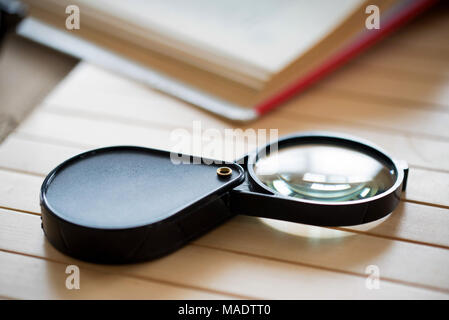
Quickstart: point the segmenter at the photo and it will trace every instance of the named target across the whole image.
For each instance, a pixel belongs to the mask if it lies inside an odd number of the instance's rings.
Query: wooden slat
[[[204,125],[208,127],[222,128],[226,126],[226,122],[215,117],[206,116],[201,110],[188,104],[149,89],[147,86],[124,78],[100,68],[87,64],[79,64],[65,80],[62,85],[55,89],[45,100],[45,104],[53,108],[58,107],[62,109],[75,110],[79,112],[87,112],[105,117],[110,116],[119,118],[123,121],[130,120],[139,120],[143,123],[152,123],[160,126],[169,125],[169,127],[190,125],[190,121],[201,119]]]
[[[12,133],[0,146],[0,168],[6,168],[35,175],[45,175],[48,173],[59,164],[73,156],[87,150],[84,148],[71,146],[58,145],[36,141],[22,139],[13,134]]]
[[[86,148],[101,147],[109,145],[137,145],[168,150],[173,150],[183,144],[182,152],[196,155],[200,155],[202,150],[195,149],[192,140],[181,140],[170,135],[176,127],[171,130],[165,127],[139,126],[127,123],[80,117],[62,115],[48,112],[43,109],[34,113],[20,126],[16,132],[62,143],[67,143]],[[234,150],[241,152],[232,153],[234,146],[228,143],[223,144],[223,149],[215,150],[210,149],[210,154],[207,153],[202,155],[216,158],[226,160],[233,160],[253,149],[256,145],[246,145],[244,136],[242,133],[236,141],[237,145]],[[196,134],[191,129],[185,132],[192,135],[192,139],[200,138],[199,142],[205,147],[208,143],[214,143],[208,137]],[[229,138],[229,142],[233,139]]]
[[[120,266],[103,266],[77,261],[61,254],[48,244],[40,228],[40,217],[0,209],[0,249],[23,252],[30,255],[48,258],[66,264],[76,264],[81,266],[82,286],[87,282],[98,283],[92,279],[85,279],[84,274],[87,270],[92,270],[150,279],[155,278],[171,282],[180,283],[187,286],[191,285],[209,290],[217,290],[229,292],[239,295],[251,294],[261,298],[283,299],[300,298],[355,298],[359,299],[374,298],[448,298],[449,294],[418,288],[411,287],[388,281],[381,281],[381,290],[368,290],[365,285],[365,277],[360,277],[348,274],[344,274],[287,263],[269,260],[228,252],[190,245],[165,258],[156,261],[134,265]],[[113,294],[117,294],[116,287],[109,287]],[[342,292],[341,287],[347,288]],[[281,290],[272,290],[277,287]],[[130,297],[123,293],[124,297]],[[118,291],[123,291],[122,287]]]
[[[449,60],[447,57],[439,57],[431,54],[426,50],[414,50],[398,42],[389,40],[385,41],[366,52],[358,58],[351,62],[353,64],[363,64],[385,69],[382,71],[401,72],[405,74],[414,75],[416,80],[425,82],[429,76],[434,79],[444,79],[449,77]]]
[[[438,78],[413,76],[406,72],[399,72],[395,69],[382,68],[378,69],[370,65],[356,62],[350,63],[316,85],[323,92],[334,90],[352,95],[365,97],[367,101],[375,97],[380,103],[391,105],[400,104],[407,107],[435,111],[441,110],[446,112],[449,108],[449,80],[446,76]],[[108,101],[108,95],[117,96],[126,91],[127,98],[116,102],[125,108],[130,108],[132,113],[135,103],[141,99],[149,98],[148,92],[142,84],[136,85],[133,81],[125,80],[94,67],[87,65],[79,67],[68,78],[65,83],[70,86],[62,86],[45,100],[50,104],[78,105],[81,109],[86,102],[88,107],[100,101],[101,97],[96,98],[99,89],[103,94],[103,99]],[[172,99],[168,97],[158,98],[154,97],[145,101],[145,105],[152,106],[156,104],[160,104],[159,112],[163,112],[166,103]],[[105,77],[106,73],[110,79],[106,81],[97,81]],[[448,66],[444,63],[439,70],[447,70]],[[92,94],[93,102],[85,101],[90,98],[86,93]],[[171,119],[176,122],[182,117]],[[184,112],[180,107],[180,117]],[[220,123],[211,118],[212,123]],[[134,83],[134,89],[128,88]],[[84,101],[80,105],[79,101]],[[80,95],[81,90],[84,94]]]
[[[440,137],[449,140],[449,113],[400,107],[382,104],[366,99],[355,99],[346,95],[340,95],[331,93],[323,93],[318,90],[314,90],[300,97],[292,104],[285,106],[285,110],[279,111],[283,114],[308,115],[350,123],[349,122],[395,132],[405,133],[409,135],[426,137],[431,136]]]
[[[385,267],[383,275],[388,278],[445,289],[449,289],[449,283],[444,279],[449,279],[449,270],[443,267],[449,262],[449,250],[362,235],[332,241],[316,242],[311,242],[306,238],[290,236],[263,225],[255,218],[241,217],[224,225],[214,232],[200,239],[198,243],[205,245],[211,245],[216,248],[235,250],[249,254],[254,254],[323,267],[332,259],[332,268],[345,272],[363,274],[363,268],[370,264],[381,265]],[[39,212],[37,197],[39,189],[41,178],[18,173],[0,171],[0,187],[9,189],[6,198],[0,199],[0,206],[10,208],[25,208],[30,211]],[[443,230],[439,233],[440,241],[446,242],[447,233]],[[402,272],[405,266],[413,270],[421,269],[418,276],[414,271]],[[342,257],[339,263],[334,262],[336,252]],[[439,215],[440,219],[447,219],[445,215]],[[389,229],[394,230],[394,220]],[[401,223],[406,223],[407,219],[401,219]],[[429,234],[435,230],[426,229]],[[354,256],[354,252],[359,252],[358,257]],[[285,249],[280,248],[285,245]]]
[[[252,128],[256,129],[263,128],[270,128],[279,129],[279,135],[291,133],[296,131],[313,130],[327,130],[343,132],[364,138],[370,140],[389,151],[394,151],[393,156],[397,158],[406,159],[411,165],[449,171],[449,142],[414,136],[399,133],[393,134],[377,128],[372,128],[360,126],[353,123],[342,122],[329,120],[308,115],[301,115],[300,119],[296,120],[293,116],[288,114],[290,111],[290,107],[286,105],[285,110],[280,110],[273,113],[269,117],[261,119],[243,128]],[[52,140],[63,141],[60,136],[49,136],[45,131],[52,131],[50,127],[48,130],[41,130],[37,132],[30,130],[26,127],[22,126],[19,132],[42,137],[48,141]],[[57,114],[54,118],[60,121],[64,121],[64,115]],[[140,141],[135,137],[131,140],[126,140],[133,144],[139,144]],[[192,127],[192,123],[187,120],[182,124],[187,128],[189,123]],[[81,144],[92,148],[94,144],[87,145],[87,142],[83,140]],[[73,143],[80,145],[80,141],[71,139]],[[170,130],[167,126],[160,130]],[[29,120],[35,122],[35,117]],[[115,143],[111,139],[108,143]],[[169,144],[163,148],[170,148]],[[96,126],[90,121],[91,126]],[[146,127],[152,127],[149,123]],[[54,127],[53,131],[59,130]],[[203,128],[207,128],[204,124]]]
[[[393,35],[390,40],[398,43],[411,51],[426,52],[426,54],[442,59],[447,59],[449,52],[449,44],[447,40],[448,34],[441,34],[441,32],[435,32],[435,28],[427,28],[427,30],[413,34],[411,29],[409,35],[406,28],[402,34]],[[443,30],[448,29],[446,28],[442,27],[437,29]]]
[[[449,174],[426,170],[417,169],[415,168],[409,172],[407,191],[405,198],[429,204],[433,204],[449,207]],[[414,196],[409,197],[410,194]]]
[[[381,272],[381,277],[415,284],[426,285],[447,290],[449,287],[449,283],[444,264],[448,263],[449,255],[447,249],[443,249],[374,237],[360,234],[333,239],[316,239],[291,235],[276,230],[264,224],[257,219],[242,216],[233,220],[194,242],[205,246],[230,250],[234,252],[238,252],[288,261],[346,272],[362,274],[367,265],[377,265]],[[440,262],[444,265],[437,266]]]
[[[447,5],[444,1],[440,1],[438,5],[434,6],[430,11],[423,14],[413,21],[393,34],[387,41],[395,42],[407,48],[411,51],[415,50],[440,52],[441,56],[446,53],[445,59],[449,50],[449,42],[447,41],[449,34],[449,24],[448,26],[449,17]]]
[[[126,124],[120,124],[112,122],[100,121],[76,117],[67,117],[56,114],[42,112],[35,112],[18,128],[17,132],[31,134],[36,136],[54,138],[59,140],[87,146],[132,144],[145,146],[150,145],[156,148],[162,148],[169,145],[169,132],[161,128],[134,126]]]
[[[411,203],[405,202],[401,202],[395,211],[383,222],[372,229],[363,232],[363,233],[373,235],[394,239],[410,241],[430,245],[440,246],[445,248],[449,248],[449,234],[446,227],[449,223],[448,211],[446,209]],[[354,228],[341,228],[344,230],[350,230]]]
[[[68,264],[63,264],[21,255],[0,251],[0,294],[10,298],[29,299],[218,299],[231,298],[228,296],[203,292],[198,290],[187,289],[128,277],[80,268],[81,281],[79,290],[68,290],[65,286],[66,276],[65,271]]]
[[[324,96],[317,89],[312,91],[292,101],[267,117],[245,126],[251,128],[279,128],[282,134],[302,130],[334,130],[347,132],[367,138],[389,150],[397,152],[394,156],[401,157],[413,164],[431,168],[449,170],[449,141],[430,139],[435,135],[445,137],[449,135],[446,124],[449,120],[447,114],[435,111],[411,109],[368,101],[326,92]],[[192,128],[192,122],[200,120],[203,129],[209,128],[222,129],[236,127],[235,125],[213,118],[191,106],[182,103],[137,85],[132,90],[127,88],[132,82],[93,67],[82,65],[71,74],[67,83],[74,85],[62,86],[45,101],[44,106],[50,108],[51,112],[70,117],[78,117],[136,125],[148,128],[154,127],[167,130],[179,127]],[[129,95],[125,97],[118,88],[125,87]],[[107,79],[104,84],[101,78]]]
[[[44,103],[44,107],[59,110],[82,112],[86,114],[108,116],[119,118],[123,121],[131,120],[137,123],[155,124],[159,125],[168,124],[172,127],[178,125],[190,125],[189,121],[201,119],[205,127],[223,128],[228,127],[229,123],[205,116],[202,112],[186,104],[177,103],[172,99],[150,90],[145,90],[138,86],[132,90],[121,91],[115,88],[128,85],[130,81],[97,68],[84,65],[70,75],[68,86],[63,86],[48,97]],[[339,117],[339,119],[357,121],[363,124],[367,123],[381,127],[419,134],[430,134],[448,136],[447,124],[449,120],[447,113],[438,112],[428,108],[404,108],[408,106],[394,104],[389,101],[380,102],[349,95],[338,95],[322,90],[310,90],[288,105],[293,107],[303,114],[312,112],[316,115]],[[100,79],[108,77],[108,83],[103,83]],[[410,130],[410,123],[414,123],[415,130]],[[87,80],[86,75],[90,76]]]
[[[438,50],[442,52],[449,52],[449,44],[447,40],[449,35],[448,30],[449,30],[449,26],[447,22],[449,17],[447,8],[440,10],[435,15],[435,12],[426,16],[422,19],[413,23],[407,27],[402,29],[391,37],[391,40],[411,48],[415,48],[431,50]]]
[[[343,122],[335,120],[329,120],[321,116],[317,117],[308,115],[294,116],[288,114],[290,108],[294,108],[294,105],[286,105],[285,110],[278,110],[274,112],[269,116],[263,118],[250,125],[256,128],[279,128],[279,134],[282,135],[295,132],[318,130],[341,132],[368,140],[376,144],[391,154],[394,158],[406,160],[410,165],[446,171],[449,170],[449,142],[441,140],[413,136],[396,132],[389,132],[382,129],[369,127],[349,122]]]
[[[312,90],[281,109],[282,114],[289,112],[301,115],[311,115],[348,122],[354,122],[372,127],[408,133],[417,136],[426,136],[431,135],[449,138],[449,132],[447,128],[449,121],[449,113],[400,107],[394,107],[376,102],[368,101],[362,98],[355,99],[345,95],[339,95],[332,92],[325,95],[318,90]],[[202,124],[205,128],[224,128],[229,127],[229,123],[205,117],[197,110],[191,110],[191,108],[181,108],[173,104],[173,101],[158,102],[158,95],[152,94],[139,98],[135,97],[131,98],[118,94],[105,95],[99,90],[88,95],[79,92],[74,95],[80,98],[74,99],[67,99],[72,93],[66,92],[58,98],[54,97],[44,103],[42,107],[61,114],[74,115],[96,118],[109,119],[121,122],[145,126],[157,125],[158,126],[180,127],[191,126],[191,122],[200,119],[204,120]]]
[[[0,192],[1,196],[0,201],[0,207],[12,208],[12,209],[34,213],[40,213],[39,196],[40,187],[43,181],[43,177],[33,176],[25,174],[0,170]]]
[[[332,75],[319,83],[316,87],[322,90],[336,90],[350,94],[355,94],[364,96],[367,100],[376,98],[380,101],[390,100],[396,103],[400,103],[415,107],[445,111],[449,111],[449,89],[448,80],[430,79],[426,82],[418,81],[414,81],[413,77],[406,77],[403,75],[392,72],[382,72],[368,66],[353,65],[349,64]]]

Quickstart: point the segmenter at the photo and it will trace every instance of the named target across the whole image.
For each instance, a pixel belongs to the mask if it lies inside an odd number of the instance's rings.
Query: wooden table
[[[50,170],[63,160],[84,150],[107,145],[130,144],[167,149],[171,148],[170,134],[176,127],[192,131],[192,122],[200,120],[203,128],[227,129],[241,127],[220,120],[195,108],[138,84],[82,62],[72,72],[0,146],[0,296],[7,299],[38,298],[118,298],[190,299],[205,298],[271,298],[275,299],[328,298],[442,298],[449,299],[449,15],[447,11],[421,18],[282,108],[243,128],[276,128],[281,134],[305,130],[328,130],[344,132],[368,139],[388,150],[395,158],[407,160],[411,167],[408,188],[399,207],[386,221],[368,231],[301,227],[312,235],[334,233],[334,238],[305,237],[282,232],[257,218],[239,216],[173,254],[153,262],[121,266],[108,266],[85,263],[59,253],[46,241],[40,226],[39,189],[43,179]],[[81,275],[80,290],[68,290],[65,286],[67,265],[79,265]],[[378,266],[380,274],[380,289],[368,289],[366,269],[371,265]]]

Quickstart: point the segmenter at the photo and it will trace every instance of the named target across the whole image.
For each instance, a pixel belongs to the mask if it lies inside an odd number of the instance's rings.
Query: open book
[[[159,89],[210,111],[235,120],[250,120],[276,107],[349,59],[430,5],[433,0],[338,0],[307,1],[303,0],[214,1],[206,0],[94,0],[26,0],[32,17],[56,27],[71,37],[76,37],[134,63],[151,72],[151,76],[136,76]],[[80,28],[76,30],[66,30],[67,5],[77,5],[80,10]],[[108,60],[97,53],[97,62]],[[118,63],[111,60],[108,66],[112,68]],[[155,83],[154,76],[160,76],[159,85]],[[380,18],[376,29],[376,10]],[[26,33],[34,33],[30,25]],[[48,42],[52,35],[40,40]]]

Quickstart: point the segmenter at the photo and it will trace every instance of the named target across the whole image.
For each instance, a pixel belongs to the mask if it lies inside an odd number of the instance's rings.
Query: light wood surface
[[[395,299],[400,298],[449,299],[449,73],[448,12],[438,12],[418,20],[313,88],[260,120],[243,126],[225,122],[195,108],[131,81],[84,63],[77,66],[70,74],[0,146],[0,297],[16,299],[31,298],[118,298],[171,298],[175,299],[258,298],[286,299],[315,298]],[[202,129],[215,128],[222,132],[228,128],[279,129],[280,134],[306,130],[326,130],[344,132],[370,140],[383,148],[396,158],[406,160],[411,167],[408,188],[399,206],[384,222],[369,230],[353,228],[315,228],[287,223],[275,226],[272,221],[242,216],[237,217],[171,255],[152,262],[122,266],[108,266],[85,263],[61,254],[46,241],[40,226],[39,189],[45,175],[60,162],[87,149],[109,145],[130,144],[166,149],[174,148],[169,134],[179,127],[191,132],[194,121],[201,121]],[[81,271],[81,290],[65,289],[66,265],[77,264]],[[379,266],[380,290],[366,288],[366,268],[371,265]],[[281,232],[279,227],[289,229],[297,234]],[[244,146],[245,140],[239,136],[238,141]]]

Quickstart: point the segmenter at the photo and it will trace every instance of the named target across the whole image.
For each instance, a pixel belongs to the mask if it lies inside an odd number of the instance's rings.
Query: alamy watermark
[[[76,265],[68,265],[66,268],[65,273],[70,275],[66,277],[65,285],[68,290],[75,290],[73,289],[79,290],[80,288],[80,270],[78,266]]]
[[[278,129],[257,129],[249,128],[245,129],[235,128],[228,128],[221,130],[214,128],[203,129],[201,121],[192,121],[192,130],[188,130],[183,128],[177,128],[170,133],[170,141],[172,142],[170,158],[173,164],[186,164],[190,163],[197,164],[201,163],[210,164],[221,164],[227,161],[235,161],[242,164],[243,160],[243,156],[259,148],[261,157],[267,152],[274,153],[278,150],[278,143],[279,133]],[[268,144],[269,148],[263,148]],[[192,154],[198,157],[191,157]]]
[[[80,10],[78,6],[76,5],[68,5],[65,10],[65,13],[69,15],[66,19],[65,24],[67,30],[79,30],[80,28]]]
[[[66,29],[71,30],[80,30],[80,10],[78,6],[73,4],[66,7],[65,12],[68,16],[65,22]],[[365,19],[365,26],[368,30],[375,29],[380,29],[380,8],[376,5],[368,5],[365,9],[365,13],[370,15]]]
[[[365,273],[369,275],[368,276],[365,281],[365,285],[367,289],[371,290],[376,289],[380,289],[380,268],[376,265],[368,265],[365,270]]]
[[[370,30],[375,29],[380,29],[380,10],[378,6],[374,5],[368,5],[365,10],[365,13],[370,15],[366,18],[365,23],[365,25],[366,29]]]

